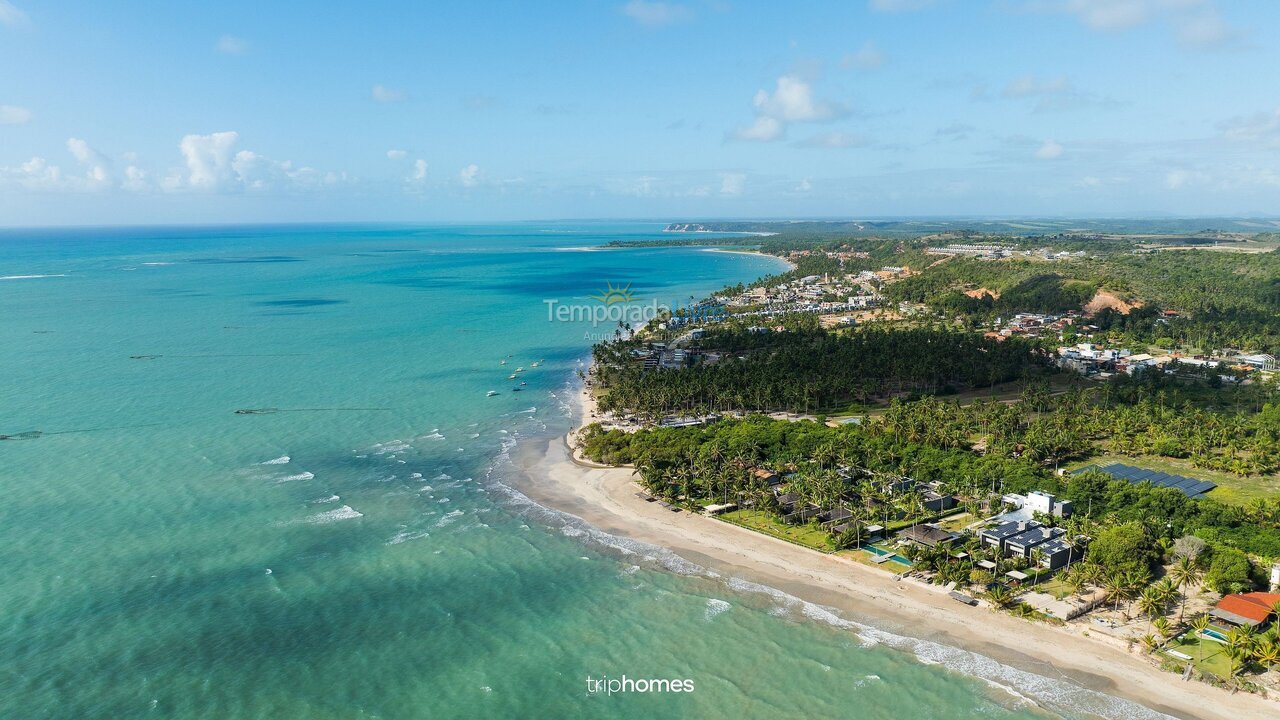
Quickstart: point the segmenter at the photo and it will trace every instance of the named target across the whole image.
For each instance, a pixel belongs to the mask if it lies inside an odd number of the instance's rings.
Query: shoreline
[[[847,619],[897,636],[976,654],[984,659],[1078,689],[1079,697],[1060,698],[1063,705],[1107,718],[1106,699],[1092,693],[1123,699],[1168,716],[1200,720],[1235,720],[1273,715],[1277,704],[1246,692],[1234,694],[1161,671],[1142,656],[1110,641],[1081,635],[1086,626],[1074,624],[1061,628],[1019,619],[984,607],[965,607],[948,596],[941,588],[910,580],[896,581],[893,575],[843,556],[827,555],[709,517],[672,512],[637,497],[632,468],[603,466],[582,459],[570,447],[570,436],[590,422],[596,411],[589,387],[575,388],[573,432],[519,450],[515,488],[538,504],[575,516],[598,530],[663,548],[686,560],[722,575],[781,591],[800,600],[836,610]],[[1008,642],[993,642],[992,635],[1008,637]]]

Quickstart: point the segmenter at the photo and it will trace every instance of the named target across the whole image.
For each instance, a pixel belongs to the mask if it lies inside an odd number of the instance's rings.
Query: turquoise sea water
[[[640,298],[673,301],[780,269],[773,259],[692,249],[588,250],[611,238],[658,236],[655,225],[525,224],[484,227],[343,226],[0,231],[0,435],[0,536],[5,557],[0,599],[0,718],[254,718],[689,717],[1027,718],[1047,716],[1016,696],[1020,692],[1065,715],[1143,716],[1140,710],[962,653],[855,626],[774,591],[710,574],[652,548],[631,546],[523,501],[503,484],[514,445],[562,433],[571,423],[565,403],[589,344],[582,324],[548,322],[545,299],[584,303],[607,285],[629,283]],[[588,696],[585,679],[622,676],[693,679],[693,693]],[[506,378],[519,365],[526,387]]]

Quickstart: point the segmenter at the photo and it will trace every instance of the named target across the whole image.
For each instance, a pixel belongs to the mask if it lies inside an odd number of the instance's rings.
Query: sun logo
[[[632,302],[636,299],[631,290],[631,284],[629,283],[624,286],[615,287],[610,280],[607,284],[605,291],[599,294],[588,296],[593,299],[597,300],[607,305]]]

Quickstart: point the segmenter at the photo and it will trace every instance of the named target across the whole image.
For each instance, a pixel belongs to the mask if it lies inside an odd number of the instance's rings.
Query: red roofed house
[[[1271,616],[1275,614],[1277,605],[1280,605],[1280,593],[1251,592],[1224,596],[1210,613],[1215,618],[1231,625],[1255,627],[1265,625]]]

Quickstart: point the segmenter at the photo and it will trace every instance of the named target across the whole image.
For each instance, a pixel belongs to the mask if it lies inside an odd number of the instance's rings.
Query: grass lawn
[[[831,546],[828,541],[830,534],[820,529],[815,529],[809,525],[788,525],[763,511],[742,509],[722,514],[717,517],[728,522],[788,541],[824,552],[831,552]]]
[[[1036,591],[1049,594],[1060,600],[1072,594],[1069,586],[1056,576],[1053,578],[1041,581],[1035,584],[1033,588]]]
[[[1176,640],[1170,643],[1168,648],[1180,652],[1193,658],[1193,663],[1200,671],[1212,674],[1222,679],[1230,678],[1230,665],[1225,645],[1211,640],[1201,639],[1189,633],[1184,640]]]
[[[1215,482],[1219,486],[1208,493],[1207,497],[1226,503],[1244,505],[1257,498],[1272,498],[1280,493],[1280,475],[1241,477],[1226,473],[1195,467],[1185,460],[1153,456],[1132,457],[1104,453],[1087,460],[1075,462],[1065,466],[1070,471],[1090,464],[1101,466],[1117,463]]]

